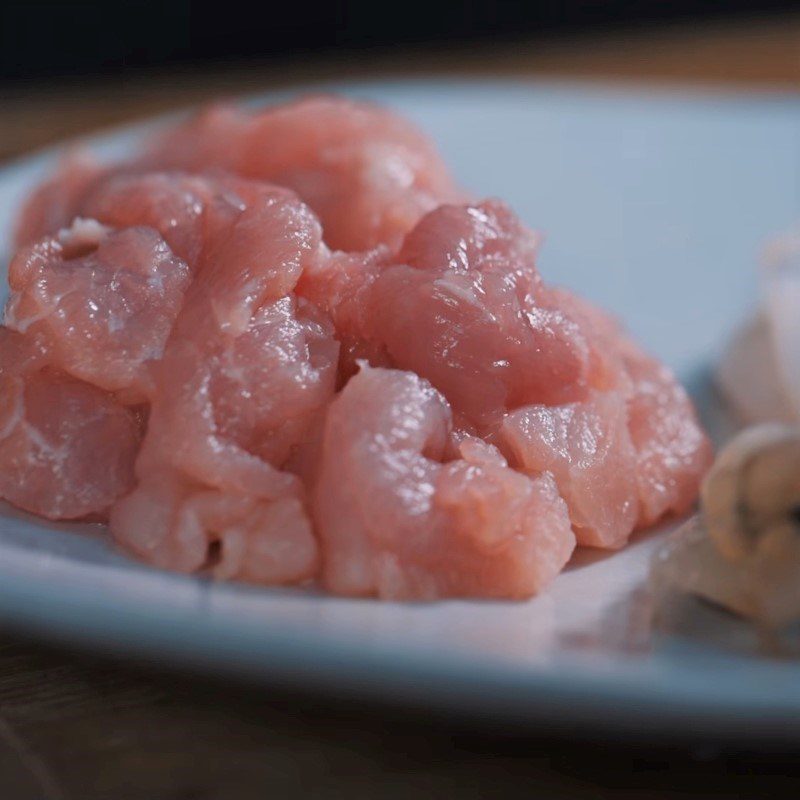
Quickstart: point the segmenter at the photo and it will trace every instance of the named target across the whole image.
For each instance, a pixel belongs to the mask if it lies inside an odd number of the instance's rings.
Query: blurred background
[[[491,2],[442,2],[414,0],[391,4],[365,0],[319,3],[266,2],[258,3],[231,0],[223,4],[201,0],[140,0],[136,2],[5,0],[3,5],[1,55],[4,81],[79,76],[116,75],[149,68],[204,66],[244,59],[260,63],[321,56],[332,51],[341,57],[345,50],[355,54],[377,49],[394,50],[407,46],[476,43],[480,45],[581,32],[595,32],[621,25],[651,25],[691,18],[717,18],[787,9],[797,5],[789,0],[568,0],[557,2],[538,0],[495,0]]]
[[[507,0],[460,2],[414,0],[398,3],[351,0],[336,2],[249,2],[229,0],[223,4],[197,0],[82,1],[0,0],[0,159],[82,131],[200,101],[217,94],[251,91],[306,80],[385,74],[499,74],[768,84],[777,88],[800,85],[800,6],[790,0],[566,0]]]

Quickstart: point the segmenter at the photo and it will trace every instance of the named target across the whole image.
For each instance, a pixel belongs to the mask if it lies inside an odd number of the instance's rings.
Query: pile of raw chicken
[[[502,201],[475,202],[457,188],[432,145],[411,124],[376,106],[317,96],[255,113],[217,106],[149,141],[136,158],[109,166],[74,156],[31,196],[17,221],[17,252],[9,266],[10,295],[0,336],[0,496],[18,507],[47,518],[109,521],[111,535],[126,550],[159,567],[272,585],[315,582],[334,594],[425,599],[454,596],[523,598],[538,592],[560,572],[577,544],[619,549],[634,530],[691,507],[711,452],[686,394],[668,370],[633,344],[611,318],[571,293],[545,285],[535,267],[537,239]]]

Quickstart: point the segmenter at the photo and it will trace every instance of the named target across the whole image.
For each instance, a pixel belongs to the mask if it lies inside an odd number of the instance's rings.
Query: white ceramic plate
[[[671,635],[653,633],[645,584],[648,558],[664,531],[643,536],[615,556],[580,553],[547,594],[525,603],[451,602],[431,605],[378,603],[227,585],[152,571],[117,554],[99,532],[80,525],[51,525],[5,508],[0,517],[0,617],[5,623],[48,637],[240,677],[378,697],[395,702],[439,706],[533,724],[579,724],[584,734],[604,728],[751,737],[800,735],[800,664],[752,655],[752,633],[730,620],[698,607],[692,626]],[[386,102],[418,121],[437,140],[461,181],[479,194],[503,196],[548,237],[540,265],[547,279],[574,287],[623,316],[639,339],[673,366],[694,388],[730,330],[753,302],[755,261],[762,241],[800,215],[800,99],[784,95],[763,98],[628,91],[560,85],[406,82],[348,86],[344,91]],[[7,225],[22,194],[54,163],[54,151],[9,166],[0,173],[0,251],[8,251]],[[108,156],[127,152],[137,133],[128,129],[90,142]]]

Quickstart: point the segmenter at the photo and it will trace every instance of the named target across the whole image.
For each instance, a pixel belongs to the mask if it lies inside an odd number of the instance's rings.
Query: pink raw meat
[[[107,171],[87,155],[82,153],[73,153],[62,160],[54,174],[36,188],[26,200],[16,219],[14,233],[14,241],[18,246],[27,245],[47,235],[55,234],[60,228],[69,226],[79,209],[87,193]]]
[[[34,193],[18,219],[17,240],[27,243],[10,266],[11,295],[0,337],[0,496],[51,518],[110,517],[112,533],[125,548],[157,566],[267,584],[297,584],[318,578],[333,593],[411,600],[464,596],[519,598],[537,593],[561,570],[577,543],[610,548],[623,546],[634,528],[689,509],[712,453],[687,397],[670,372],[632,343],[614,320],[568,292],[545,286],[536,268],[538,238],[499,200],[467,205],[431,144],[411,124],[371,104],[318,96],[254,113],[218,106],[156,137],[137,158],[107,167],[74,157]]]
[[[111,519],[113,535],[128,548],[159,565],[188,572],[207,564],[211,545],[219,544],[218,575],[272,583],[293,583],[312,577],[317,569],[317,546],[304,505],[304,489],[298,477],[280,469],[295,446],[304,442],[334,392],[338,350],[329,321],[308,302],[287,294],[307,263],[321,256],[320,227],[305,206],[286,192],[277,192],[243,212],[230,230],[204,254],[202,269],[193,283],[162,360],[154,369],[155,389],[146,438],[137,465],[138,488],[115,507]]]
[[[255,314],[246,334],[235,339],[231,346],[219,355],[219,366],[212,378],[209,391],[217,411],[221,434],[245,444],[248,449],[271,463],[282,464],[290,454],[291,448],[304,438],[310,420],[322,410],[334,393],[338,348],[331,322],[308,302],[288,296],[263,307]]]
[[[79,220],[56,238],[46,238],[18,253],[9,266],[10,297],[6,309],[6,323],[10,328],[29,335],[48,351],[50,363],[78,378],[108,391],[129,390],[132,395],[144,396],[149,384],[147,363],[160,357],[189,282],[188,266],[173,254],[161,237],[151,228],[129,228],[118,231],[106,229],[95,222]]]
[[[322,547],[324,585],[334,593],[398,599],[432,599],[451,596],[526,597],[544,588],[563,567],[575,545],[565,506],[549,477],[531,479],[508,468],[498,452],[484,443],[462,442],[458,459],[443,463],[450,433],[450,410],[444,398],[425,381],[412,373],[366,367],[351,380],[329,409],[324,435],[320,477],[314,492],[314,516]]]
[[[156,229],[167,242],[174,253],[184,260],[194,269],[206,240],[206,214],[208,206],[216,200],[221,206],[224,201],[221,193],[211,181],[203,177],[168,173],[123,173],[100,180],[75,208],[75,213],[81,216],[96,219],[107,225],[115,227],[146,226]],[[239,207],[241,202],[232,198],[231,203]]]
[[[440,203],[453,201],[461,197],[434,146],[411,123],[376,105],[320,95],[250,114],[230,108],[212,108],[159,138],[142,162],[150,167],[196,171],[219,169],[293,188],[320,216],[329,246],[347,250],[367,250],[379,244],[395,245],[420,217]]]
[[[628,414],[624,397],[615,392],[595,392],[585,401],[556,406],[532,405],[511,412],[503,422],[499,438],[510,452],[511,463],[533,474],[548,471],[554,475],[560,492],[567,502],[579,544],[613,548],[623,546],[635,526],[639,510],[636,470],[636,455],[628,429]]]
[[[488,201],[475,206],[443,206],[427,215],[408,236],[399,255],[376,265],[374,256],[365,259],[361,269],[352,256],[335,258],[305,278],[300,290],[321,301],[340,331],[361,343],[360,353],[377,355],[377,362],[415,371],[444,393],[455,411],[481,430],[499,423],[507,410],[530,403],[561,403],[586,397],[592,380],[593,360],[589,342],[577,323],[551,303],[534,265],[536,239],[502,202]]]
[[[201,342],[176,337],[156,372],[157,392],[151,410],[147,436],[137,464],[138,488],[114,507],[111,530],[123,545],[158,565],[188,572],[205,565],[211,543],[222,545],[217,572],[223,576],[274,583],[296,582],[313,576],[317,563],[316,545],[303,504],[303,488],[298,478],[278,468],[333,394],[337,348],[330,332],[312,309],[300,308],[289,296],[259,311],[246,332],[235,338],[220,337],[212,347],[210,338]]]
[[[567,502],[579,543],[614,548],[622,546],[637,525],[649,524],[669,510],[683,511],[692,500],[710,457],[709,445],[682,390],[666,371],[659,395],[633,375],[633,366],[652,363],[629,342],[617,324],[568,292],[544,287],[535,268],[536,238],[497,200],[473,206],[443,206],[424,217],[406,239],[398,256],[377,252],[363,256],[337,254],[304,275],[299,289],[329,311],[349,352],[376,365],[408,368],[431,381],[446,396],[461,424],[500,443],[515,466],[533,475],[551,472]],[[346,378],[353,368],[345,361],[342,374]],[[643,435],[641,425],[652,425]]]
[[[248,206],[210,237],[202,259],[199,278],[192,284],[187,301],[187,313],[180,317],[184,332],[188,325],[234,336],[245,331],[253,314],[263,304],[285,296],[294,289],[303,270],[324,255],[319,222],[309,208],[289,191],[265,185],[260,193]],[[204,318],[210,313],[212,320]]]
[[[92,516],[103,517],[117,498],[131,487],[133,482],[133,464],[140,438],[140,421],[135,413],[118,405],[108,393],[51,369],[42,369],[42,355],[29,340],[15,332],[0,327],[0,496],[22,509],[53,519],[72,519]]]
[[[554,299],[592,333],[598,352],[603,354],[609,390],[619,392],[625,397],[628,429],[635,454],[635,471],[639,500],[637,527],[644,527],[655,522],[667,513],[681,514],[687,511],[695,500],[700,481],[713,460],[711,444],[699,423],[690,399],[671,371],[646,354],[630,339],[617,321],[588,302],[564,290],[553,290]]]
[[[284,186],[296,191],[320,217],[329,246],[349,250],[366,250],[381,244],[395,246],[422,215],[442,202],[460,201],[464,195],[455,185],[433,144],[410,122],[376,105],[320,95],[253,112],[222,106],[212,106],[191,119],[160,134],[140,158],[105,168],[79,157],[67,161],[51,180],[40,186],[27,203],[17,222],[16,241],[22,245],[69,224],[92,189],[109,175],[158,170],[181,170],[193,172],[223,171]]]
[[[197,479],[214,485],[255,486],[273,471],[263,462],[281,466],[334,393],[338,349],[330,323],[305,301],[288,296],[258,310],[245,332],[236,337],[195,335],[188,333],[174,336],[162,361],[155,369],[156,387],[150,430],[164,421],[163,429],[151,438],[161,441],[164,457]]]
[[[241,330],[248,322],[251,313],[263,302],[283,296],[294,287],[303,269],[321,253],[321,229],[312,212],[290,191],[263,183],[223,176],[212,178],[160,173],[113,176],[97,184],[80,205],[79,213],[93,216],[105,224],[119,226],[150,226],[157,229],[175,251],[187,259],[194,272],[203,271],[203,279],[192,286],[191,293],[202,293],[209,299],[202,307],[202,314],[211,313],[223,329]],[[200,303],[189,303],[196,312],[200,311]],[[206,322],[198,319],[197,324],[203,327]]]
[[[340,381],[342,385],[358,371],[357,361],[365,360],[373,366],[392,366],[384,345],[379,341],[369,341],[365,336],[370,324],[371,307],[368,301],[368,291],[378,275],[387,265],[390,253],[385,247],[362,253],[333,252],[309,265],[298,281],[297,292],[325,311],[334,321],[338,339],[341,344]]]
[[[155,566],[185,572],[194,572],[207,566],[217,578],[235,579],[272,585],[301,582],[314,577],[318,568],[318,548],[302,500],[299,482],[280,487],[266,485],[261,493],[224,491],[188,480],[181,473],[148,465],[146,474],[135,491],[115,504],[111,516],[111,529],[117,541],[127,549]]]
[[[637,453],[636,471],[640,500],[639,528],[650,525],[667,513],[683,514],[693,506],[701,479],[713,461],[713,452],[709,440],[700,426],[690,399],[669,369],[643,353],[628,340],[623,347],[625,367],[634,384],[634,391],[628,402],[630,434]]]
[[[293,194],[259,181],[251,181],[227,175],[201,176],[175,172],[123,172],[100,179],[75,208],[76,213],[114,227],[147,226],[157,229],[176,254],[187,262],[193,271],[199,270],[204,251],[235,223],[243,212],[255,205],[271,202],[280,197],[293,200]]]
[[[235,106],[219,102],[202,108],[183,122],[169,127],[152,138],[139,160],[147,169],[178,169],[193,172],[217,171],[234,172],[241,159],[252,116]],[[269,113],[270,109],[266,109],[261,113]]]

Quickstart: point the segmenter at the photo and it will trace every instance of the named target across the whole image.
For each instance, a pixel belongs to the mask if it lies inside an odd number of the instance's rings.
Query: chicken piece
[[[135,412],[121,406],[107,393],[46,366],[43,354],[30,339],[6,328],[0,328],[0,496],[19,508],[52,519],[104,518],[114,501],[132,487],[134,461],[141,437],[141,421]]]
[[[143,398],[149,390],[148,363],[160,357],[190,281],[187,263],[176,257],[157,233],[150,228],[107,229],[92,220],[77,220],[71,228],[20,251],[9,264],[10,297],[4,314],[7,327],[34,338],[47,351],[49,364],[106,391],[127,391],[131,397]]]
[[[512,464],[531,474],[552,473],[560,491],[569,506],[570,516],[579,544],[608,548],[618,548],[625,544],[637,521],[639,514],[636,453],[628,430],[628,417],[625,399],[615,392],[595,392],[588,400],[560,406],[528,406],[510,413],[502,423],[500,438],[504,447],[510,450]]]
[[[498,450],[470,437],[460,442],[458,459],[443,462],[450,438],[450,410],[444,398],[427,382],[410,372],[365,367],[349,383],[329,408],[323,440],[320,473],[313,496],[314,516],[322,547],[323,583],[334,594],[373,595],[389,599],[427,599],[456,596],[522,598],[539,592],[561,571],[575,544],[566,509],[550,477],[532,479],[508,468]]]
[[[86,153],[74,152],[63,159],[53,174],[41,184],[27,197],[15,222],[13,239],[17,247],[28,245],[46,236],[55,234],[62,228],[68,227],[77,214],[86,196],[95,184],[107,174],[108,170]]]
[[[577,324],[548,301],[542,304],[541,280],[533,262],[536,240],[505,205],[496,200],[473,206],[443,206],[427,215],[408,237],[397,258],[373,253],[360,260],[354,256],[333,258],[322,268],[308,275],[299,290],[320,300],[336,325],[372,362],[415,371],[444,393],[454,411],[482,430],[498,424],[506,411],[525,404],[570,402],[587,396],[592,377],[592,357],[585,337]]]
[[[268,108],[255,113],[212,107],[187,123],[162,135],[144,156],[143,163],[151,167],[195,171],[218,169],[292,188],[321,218],[326,242],[335,249],[365,251],[382,243],[394,247],[422,215],[440,203],[462,198],[440,157],[429,140],[408,121],[375,105],[331,96],[316,96]]]
[[[113,508],[111,532],[123,546],[156,565],[189,572],[209,565],[214,545],[220,549],[214,572],[222,577],[270,583],[296,583],[312,577],[318,569],[317,547],[305,507],[305,488],[297,476],[281,469],[295,447],[306,441],[334,392],[338,351],[330,321],[311,304],[288,293],[305,267],[323,254],[318,224],[307,208],[289,193],[279,189],[248,207],[202,257],[203,265],[189,292],[162,359],[153,369],[154,387],[147,435],[136,465],[137,489]]]
[[[579,323],[592,343],[596,358],[595,373],[598,385],[624,399],[628,418],[628,430],[635,453],[635,471],[639,501],[637,527],[649,526],[668,513],[679,515],[686,513],[695,501],[700,483],[713,459],[711,444],[700,424],[690,398],[670,370],[640,349],[613,318],[588,302],[568,292],[559,289],[550,291],[554,301]]]

